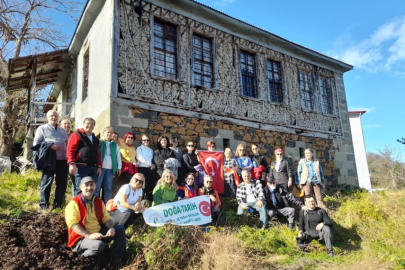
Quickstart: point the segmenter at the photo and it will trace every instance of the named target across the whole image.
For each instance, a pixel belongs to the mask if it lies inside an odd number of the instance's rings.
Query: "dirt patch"
[[[86,258],[67,247],[67,229],[64,217],[59,214],[51,212],[47,214],[33,214],[20,216],[18,219],[5,215],[0,215],[0,269],[108,269],[109,263],[111,257],[111,253],[108,249],[100,255],[95,257]]]

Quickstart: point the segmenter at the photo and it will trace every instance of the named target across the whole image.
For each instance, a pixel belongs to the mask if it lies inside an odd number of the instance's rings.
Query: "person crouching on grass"
[[[255,180],[251,179],[251,173],[249,169],[243,169],[242,174],[243,181],[237,188],[236,197],[238,204],[237,215],[243,215],[247,211],[254,209],[259,212],[260,218],[261,228],[264,229],[267,227],[268,223],[267,211],[265,201],[263,189],[259,180]]]
[[[217,191],[212,188],[213,180],[213,178],[209,175],[205,175],[204,178],[204,183],[203,187],[199,189],[199,195],[205,195],[209,196],[211,203],[211,213],[213,224],[218,225],[222,225],[222,220],[220,208],[221,204]]]
[[[111,218],[106,209],[105,205],[102,200],[93,195],[96,188],[96,182],[92,177],[88,176],[82,178],[79,187],[82,193],[71,199],[65,209],[65,218],[68,228],[68,247],[81,254],[86,257],[93,256],[102,253],[105,248],[106,244],[114,240],[113,250],[112,254],[113,258],[113,266],[117,267],[121,267],[126,251],[126,245],[125,230],[124,226],[118,225],[114,226]]]

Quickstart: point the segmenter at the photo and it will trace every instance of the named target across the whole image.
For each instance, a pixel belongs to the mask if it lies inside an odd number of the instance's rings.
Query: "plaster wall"
[[[100,13],[90,29],[81,48],[77,57],[77,76],[75,108],[75,120],[77,129],[82,127],[83,119],[90,116],[96,120],[95,134],[98,134],[105,126],[110,125],[110,117],[111,89],[113,53],[112,37],[113,35],[113,24],[114,18],[113,14],[114,6],[114,1],[106,1],[102,8]],[[89,69],[88,96],[84,100],[83,85],[83,61],[84,54],[89,48]]]
[[[359,186],[368,190],[371,190],[371,183],[369,170],[368,166],[365,146],[361,120],[361,114],[350,114],[349,117],[350,121],[350,125],[352,133],[353,143],[354,148],[355,162],[358,175]]]

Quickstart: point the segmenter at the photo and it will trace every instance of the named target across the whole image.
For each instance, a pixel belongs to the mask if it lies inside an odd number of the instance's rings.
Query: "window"
[[[89,73],[89,49],[88,47],[83,57],[83,99],[84,101],[87,97],[88,95],[88,91]]]
[[[194,84],[207,87],[213,87],[213,67],[212,40],[202,36],[195,34],[193,36],[193,43],[192,47],[193,51],[193,72]]]
[[[299,71],[299,85],[301,94],[302,108],[306,110],[313,110],[313,88],[312,84],[311,73],[300,70]]]
[[[323,113],[332,115],[334,114],[333,101],[333,95],[331,83],[331,79],[330,78],[320,77],[320,81],[319,83],[320,87],[320,91],[322,98],[322,105]]]
[[[253,97],[257,99],[258,95],[256,78],[255,65],[255,55],[245,51],[241,51],[240,54],[240,63],[242,82],[242,95],[249,97]]]
[[[267,77],[269,88],[269,97],[271,102],[283,103],[283,100],[282,86],[281,79],[282,81],[280,62],[278,62],[271,60],[267,60],[267,65],[266,63],[267,71]]]
[[[176,30],[176,26],[162,21],[154,17],[154,25],[153,29],[154,41],[154,67],[153,74],[158,76],[172,79],[176,79],[177,75],[177,60],[176,62],[177,54],[176,41],[177,37]]]

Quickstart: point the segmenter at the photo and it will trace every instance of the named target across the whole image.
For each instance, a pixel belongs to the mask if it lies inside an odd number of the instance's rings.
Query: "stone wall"
[[[319,62],[310,60],[301,53],[299,46],[294,46],[294,51],[287,51],[280,44],[260,43],[260,39],[248,39],[247,34],[236,32],[237,27],[229,28],[219,20],[216,24],[204,19],[204,14],[195,13],[177,4],[176,9],[163,7],[168,3],[164,1],[140,1],[122,0],[119,7],[119,26],[120,30],[118,76],[118,97],[112,97],[111,124],[121,136],[131,128],[136,134],[147,133],[155,144],[160,134],[179,137],[182,148],[187,140],[196,141],[203,148],[209,139],[214,139],[220,149],[226,142],[234,150],[239,143],[257,143],[270,163],[273,158],[273,150],[278,147],[283,148],[295,167],[304,149],[309,147],[314,149],[323,166],[328,185],[358,185],[347,108],[347,104],[342,73],[350,69],[346,67],[337,67],[332,60],[321,56]],[[178,77],[174,79],[158,77],[152,74],[153,64],[153,41],[152,28],[154,17],[177,26]],[[192,75],[191,43],[194,32],[212,39],[215,76],[215,85],[211,88],[193,86]],[[239,57],[240,50],[245,50],[255,54],[257,63],[257,78],[259,98],[242,97]],[[269,92],[266,75],[266,63],[268,59],[280,61],[282,70],[282,82],[284,101],[280,104],[269,101]],[[313,94],[314,110],[302,110],[298,74],[299,70],[310,72],[314,90]],[[325,77],[330,79],[333,95],[333,115],[323,114],[319,84],[319,77]],[[261,33],[264,41],[266,33]],[[139,144],[140,135],[135,143]]]
[[[171,107],[188,109],[262,123],[322,132],[335,136],[342,136],[341,115],[338,106],[337,97],[338,87],[335,82],[341,75],[331,70],[304,61],[296,57],[278,52],[273,48],[265,47],[231,33],[220,30],[214,26],[204,24],[194,19],[193,13],[187,17],[147,2],[143,0],[141,8],[136,7],[134,2],[129,2],[120,6],[120,34],[118,75],[122,97],[131,97],[138,100],[156,103]],[[177,26],[178,40],[178,78],[174,79],[160,78],[152,74],[153,65],[151,45],[153,38],[151,34],[152,20],[156,17],[171,23]],[[215,86],[211,88],[193,86],[191,60],[191,41],[193,33],[197,33],[212,38],[214,51]],[[255,54],[257,63],[257,81],[260,95],[257,99],[241,96],[241,83],[239,63],[239,50],[246,50]],[[266,76],[266,59],[280,61],[282,70],[282,81],[284,102],[280,104],[269,101],[269,91]],[[314,110],[303,110],[301,104],[301,94],[299,89],[298,74],[299,69],[309,72],[313,79],[314,94],[313,98]],[[333,90],[334,110],[337,115],[329,115],[322,113],[318,82],[320,76],[330,78]]]
[[[223,150],[225,141],[234,151],[239,143],[247,144],[250,152],[251,142],[259,145],[260,153],[264,155],[269,163],[275,159],[273,152],[278,148],[283,148],[287,157],[292,161],[295,170],[301,154],[303,154],[304,149],[309,147],[315,149],[315,156],[321,161],[324,171],[327,186],[345,185],[345,184],[357,186],[352,150],[345,147],[344,142],[337,140],[294,134],[252,128],[220,121],[215,121],[200,119],[184,116],[140,109],[138,108],[114,105],[112,109],[113,113],[112,119],[114,128],[121,136],[131,130],[135,133],[136,137],[135,145],[140,145],[141,134],[146,133],[151,139],[151,147],[156,147],[157,138],[161,135],[165,135],[169,137],[176,136],[180,142],[180,147],[183,151],[187,141],[193,141],[197,143],[199,149],[205,149],[207,141],[212,139],[216,142],[217,148]]]

